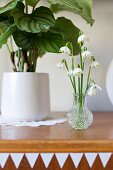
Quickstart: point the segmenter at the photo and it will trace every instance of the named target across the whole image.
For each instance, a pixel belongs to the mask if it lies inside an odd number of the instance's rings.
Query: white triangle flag
[[[46,168],[49,166],[50,161],[51,161],[54,154],[55,153],[42,153],[40,154],[44,163]]]
[[[70,153],[71,159],[72,157],[73,162],[76,167],[77,168],[80,162],[83,155],[83,153]]]
[[[3,169],[4,167],[6,162],[9,156],[9,153],[0,153],[0,164]]]
[[[104,167],[106,166],[112,154],[113,153],[99,153],[100,158]]]
[[[85,153],[85,156],[87,160],[90,167],[92,167],[93,164],[97,156],[97,153]]]
[[[18,168],[22,159],[24,155],[24,153],[10,153],[10,155],[16,167],[17,168]]]
[[[56,157],[61,168],[62,168],[65,162],[69,155],[69,153],[55,153]]]
[[[26,153],[25,155],[31,167],[32,168],[33,168],[38,157],[39,153]]]

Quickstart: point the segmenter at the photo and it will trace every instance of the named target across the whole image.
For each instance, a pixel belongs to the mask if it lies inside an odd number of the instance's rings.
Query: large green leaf
[[[0,34],[4,33],[10,26],[11,24],[9,20],[5,20],[5,21],[0,22]]]
[[[15,42],[17,46],[23,49],[28,50],[33,50],[35,46],[36,48],[37,46],[38,52],[38,57],[42,57],[45,53],[42,49],[38,49],[40,48],[38,47],[36,42],[37,40],[37,34],[30,33],[24,32],[20,30],[17,29],[13,34],[13,37]]]
[[[82,6],[82,13],[79,14],[86,20],[86,21],[92,25],[93,25],[94,21],[94,19],[92,17],[92,0],[77,0],[77,1],[80,6],[81,8]]]
[[[44,33],[40,36],[42,37],[38,37],[35,42],[35,46],[39,47],[41,49],[46,52],[59,53],[59,49],[66,44],[66,43],[63,38],[63,36],[59,33],[52,32],[48,31],[47,33]]]
[[[94,19],[92,17],[92,0],[48,0],[51,4],[51,8],[53,12],[56,12],[60,10],[66,10],[71,11],[77,14],[78,14],[83,17],[86,21],[92,25],[94,23]]]
[[[0,0],[0,7],[1,5],[0,10],[0,14],[12,9],[16,7],[15,6],[17,5],[17,1],[19,0],[9,0],[5,1],[7,0],[3,1],[5,0]]]
[[[36,4],[41,0],[25,0],[28,6],[29,5],[33,7],[37,5]]]
[[[0,47],[2,47],[2,45],[6,43],[8,39],[16,29],[16,28],[15,24],[10,25],[7,29],[6,29],[4,33],[1,34],[0,39]],[[1,30],[0,29],[0,31],[1,31]]]
[[[73,50],[75,51],[73,51],[74,55],[77,55],[79,52],[79,47],[77,42],[79,35],[79,30],[80,32],[79,28],[78,28],[69,20],[63,17],[59,17],[56,21],[55,26],[55,31],[56,31],[62,34],[64,38],[65,41],[67,42],[71,42],[73,46]]]
[[[38,49],[41,52],[43,52],[43,55],[45,52],[49,52],[58,53],[60,48],[61,47],[63,46],[67,43],[64,40],[62,35],[61,34],[48,31],[47,33],[36,34],[24,32],[20,30],[16,30],[13,34],[13,37],[15,42],[17,46],[23,49],[30,50],[34,49],[34,47]],[[41,55],[41,53],[39,54]]]
[[[63,17],[59,18],[56,21],[54,30],[48,31],[47,33],[43,33],[43,32],[36,34],[38,33],[29,33],[24,31],[18,30],[16,30],[13,34],[14,39],[17,46],[27,50],[32,49],[35,47],[42,50],[42,51],[49,52],[58,53],[60,48],[63,46],[65,46],[67,42],[71,42],[73,45],[74,51],[74,55],[78,54],[79,52],[79,48],[77,43],[78,35],[79,37],[79,32],[80,30],[76,27],[73,24],[70,20],[66,19]]]
[[[8,19],[7,13],[6,12],[1,14],[0,15],[0,22],[4,21]]]
[[[15,10],[13,11],[13,15],[15,23],[20,30],[33,33],[46,32],[51,28],[53,27],[55,23],[55,19],[53,14],[51,10],[49,8],[41,6],[42,7],[36,8],[36,9],[33,13],[29,14],[25,14],[24,12],[24,8],[22,4],[21,6],[20,3],[19,4]]]
[[[36,35],[34,34],[25,32],[18,29],[13,33],[14,42],[15,40],[16,45],[21,48],[24,49],[28,50],[33,49],[34,45],[34,40]]]
[[[76,13],[80,13],[82,10],[82,9],[79,5],[76,0],[69,0],[71,1],[65,0],[47,0],[50,2],[52,10],[55,12],[57,12],[59,10],[72,10],[78,12]]]

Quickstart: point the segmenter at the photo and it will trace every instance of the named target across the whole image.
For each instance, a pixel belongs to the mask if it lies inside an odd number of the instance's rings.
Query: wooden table
[[[0,170],[31,170],[73,170],[104,170],[102,169],[109,170],[113,170],[113,153],[112,155],[113,149],[113,113],[107,113],[94,113],[94,121],[92,125],[89,129],[85,130],[75,130],[70,127],[67,123],[62,124],[58,124],[54,126],[50,126],[34,127],[35,128],[27,127],[22,127],[2,126],[0,129],[0,159],[1,165]]]

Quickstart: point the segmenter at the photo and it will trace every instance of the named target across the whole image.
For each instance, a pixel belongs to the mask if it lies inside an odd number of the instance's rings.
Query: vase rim
[[[36,74],[43,75],[48,75],[49,73],[36,72],[5,72],[2,74],[34,74],[32,75]]]

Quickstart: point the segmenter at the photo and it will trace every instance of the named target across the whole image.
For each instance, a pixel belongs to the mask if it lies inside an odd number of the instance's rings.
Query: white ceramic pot
[[[112,104],[113,104],[113,59],[108,69],[106,76],[106,87],[109,98]]]
[[[26,73],[20,72],[22,73],[12,72],[9,73],[4,73],[3,78],[2,88],[1,105],[1,113],[4,117],[15,120],[29,120],[27,121],[34,120],[42,120],[46,118],[50,112],[50,103],[49,84],[49,75],[46,73]]]

